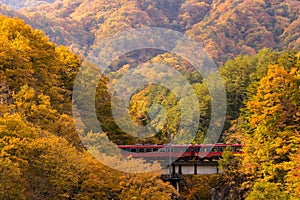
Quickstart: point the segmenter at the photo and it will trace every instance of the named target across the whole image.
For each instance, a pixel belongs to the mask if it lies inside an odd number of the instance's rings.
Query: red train
[[[241,152],[242,144],[208,144],[186,145],[171,145],[119,145],[118,147],[122,153],[125,157],[131,156],[134,158],[142,158],[159,160],[160,159],[165,159],[171,157],[176,160],[192,160],[190,159],[198,160],[202,160],[206,159],[211,160],[221,158],[222,154],[226,147],[230,146],[233,154],[237,154]]]

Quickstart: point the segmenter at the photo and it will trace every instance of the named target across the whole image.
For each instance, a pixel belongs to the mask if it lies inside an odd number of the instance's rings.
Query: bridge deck
[[[216,161],[210,161],[206,162],[200,161],[184,161],[180,162],[176,161],[177,162],[173,162],[171,166],[171,174],[186,175],[206,174],[218,174],[220,173],[220,169],[218,167],[218,162]],[[165,174],[170,174],[170,167],[168,166],[162,169],[164,175]]]

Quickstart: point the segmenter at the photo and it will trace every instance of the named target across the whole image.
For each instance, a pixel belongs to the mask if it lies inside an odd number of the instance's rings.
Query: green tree
[[[287,173],[290,169],[288,167],[291,162],[290,158],[294,156],[299,149],[299,122],[300,118],[299,114],[299,80],[295,74],[296,70],[293,70],[289,73],[281,67],[275,66],[269,66],[268,75],[261,80],[256,94],[252,99],[247,102],[247,107],[245,116],[250,129],[245,133],[245,144],[244,150],[243,170],[253,182],[254,186],[250,194],[249,198],[256,197],[256,193],[263,188],[268,188],[267,184],[271,184],[271,188],[265,190],[267,196],[279,189],[283,193],[285,194]]]

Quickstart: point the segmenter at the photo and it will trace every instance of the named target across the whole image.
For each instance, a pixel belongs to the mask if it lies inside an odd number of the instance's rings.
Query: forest
[[[292,0],[232,0],[228,1],[216,0],[139,0],[122,0],[106,1],[102,0],[46,1],[0,1],[0,169],[0,199],[167,199],[180,195],[180,199],[247,199],[284,199],[289,200],[300,199],[300,37],[299,2]],[[119,127],[112,111],[114,104],[110,88],[129,72],[143,65],[163,64],[179,72],[190,84],[198,100],[199,118],[197,131],[192,144],[206,143],[206,134],[210,125],[212,101],[206,81],[190,62],[171,52],[149,49],[133,51],[121,56],[108,67],[98,82],[94,97],[96,114],[102,133],[92,129],[94,121],[84,105],[74,105],[74,86],[76,78],[82,68],[92,69],[83,73],[88,77],[93,77],[95,71],[102,71],[88,58],[90,51],[95,52],[103,40],[123,31],[144,27],[160,27],[174,30],[184,34],[202,44],[217,66],[225,88],[227,108],[223,130],[218,142],[243,144],[242,154],[234,156],[228,148],[218,162],[223,173],[216,175],[200,175],[184,177],[182,189],[179,194],[173,186],[161,179],[161,172],[156,170],[157,165],[134,159],[124,160],[112,156],[109,150],[101,159],[127,169],[139,169],[154,172],[142,173],[128,173],[107,167],[84,145],[109,140],[116,144],[166,144],[181,126],[181,109],[180,102],[171,90],[159,84],[150,84],[135,92],[131,97],[128,111],[133,123],[138,126],[146,126],[154,119],[166,119],[164,124],[158,124],[159,131],[151,137],[142,138],[129,135]],[[148,77],[162,77],[169,74],[167,70],[157,74],[149,70]],[[153,112],[150,108],[161,105],[167,113]],[[86,120],[78,121],[73,110],[80,111]],[[101,144],[93,151],[112,148]],[[91,102],[90,97],[84,97],[81,102]],[[82,82],[82,87],[88,90],[86,82]],[[81,135],[86,136],[83,142]],[[79,134],[78,127],[83,131]]]

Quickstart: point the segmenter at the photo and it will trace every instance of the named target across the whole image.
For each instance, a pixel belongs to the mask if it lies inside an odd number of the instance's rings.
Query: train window
[[[152,152],[152,149],[151,148],[147,148],[146,151],[147,152]]]
[[[130,149],[132,153],[133,152],[137,152],[137,149]]]
[[[145,149],[141,149],[143,148],[139,149],[139,152],[145,152]]]
[[[159,148],[159,152],[166,152],[166,148],[161,148],[160,150]]]
[[[219,147],[219,152],[223,152],[224,148],[223,150],[223,147]]]
[[[195,152],[199,152],[200,151],[200,147],[195,147],[194,150]]]
[[[187,148],[186,149],[184,148],[182,149],[185,149],[185,152],[190,152],[190,148],[189,147]]]
[[[186,148],[176,147],[178,148],[174,148],[174,152],[185,152]]]
[[[218,152],[218,148],[217,147],[213,147],[215,148],[212,148],[212,152]]]
[[[158,148],[154,148],[153,151],[153,152],[157,152],[158,150]]]
[[[200,148],[201,152],[212,152],[213,150],[213,148],[211,147],[202,147],[204,148]]]

